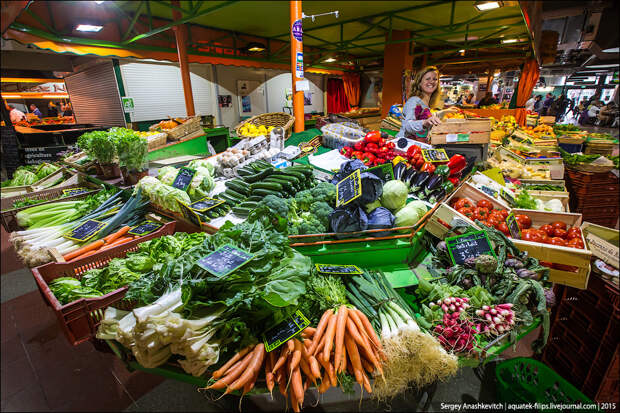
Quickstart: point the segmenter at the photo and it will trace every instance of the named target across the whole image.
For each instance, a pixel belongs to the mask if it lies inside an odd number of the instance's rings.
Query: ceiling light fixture
[[[612,64],[594,65],[586,66],[586,68],[600,68],[615,67],[620,66],[617,63],[616,64]]]
[[[104,1],[95,1],[95,3],[99,5],[100,4],[104,3]]]
[[[474,3],[474,7],[475,7],[480,11],[486,11],[502,7],[503,5],[502,1],[478,1]]]
[[[65,94],[58,94],[54,95],[42,95],[42,98],[69,98],[69,96]]]
[[[616,48],[610,48],[602,50],[602,52],[607,53],[618,53],[619,51],[619,47],[614,47]]]
[[[242,50],[248,52],[256,53],[261,52],[266,50],[266,46],[264,44],[256,42],[251,42],[244,47],[239,50]]]
[[[465,51],[465,49],[461,49],[460,51],[459,49],[459,53],[464,53]]]
[[[21,98],[21,96],[19,95],[2,95],[2,98],[6,99],[11,98]]]
[[[75,30],[85,32],[98,32],[102,30],[103,26],[98,25],[82,24],[78,24],[80,25],[76,26]]]
[[[336,61],[337,60],[333,57],[330,57],[322,61],[325,63],[331,63]]]
[[[501,42],[503,44],[514,43],[518,42],[518,39],[514,38],[510,38],[512,39],[502,39]]]

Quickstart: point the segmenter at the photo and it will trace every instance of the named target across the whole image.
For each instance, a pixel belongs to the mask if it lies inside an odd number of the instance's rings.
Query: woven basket
[[[172,140],[179,140],[187,135],[191,134],[201,129],[200,122],[200,117],[192,117],[192,118],[172,129],[161,129],[162,132],[166,133],[168,137]],[[159,130],[157,124],[149,126],[149,130]]]
[[[585,143],[585,147],[584,152],[586,154],[598,154],[608,156],[612,154],[614,148],[618,145],[614,143],[602,142],[595,142],[591,141]]]
[[[253,137],[242,135],[239,130],[246,124],[251,123],[258,127],[262,125],[266,127],[272,126],[275,127],[282,127],[285,132],[285,138],[289,137],[291,133],[291,128],[295,120],[294,116],[281,112],[276,112],[272,113],[267,113],[255,116],[242,122],[235,127],[235,131],[238,137],[242,139],[247,138],[253,138]],[[269,136],[265,137],[269,140]]]
[[[166,144],[168,135],[164,132],[162,132],[155,135],[151,135],[146,137],[148,142],[148,150],[152,150]]]

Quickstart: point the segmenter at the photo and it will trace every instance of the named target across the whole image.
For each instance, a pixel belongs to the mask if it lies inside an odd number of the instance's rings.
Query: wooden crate
[[[553,116],[541,116],[539,119],[539,124],[546,124],[551,125],[555,124],[555,117]]]
[[[491,120],[487,118],[481,119],[447,119],[439,125],[433,126],[430,131],[430,143],[434,145],[439,144],[449,144],[453,143],[470,144],[482,144],[490,142],[491,130]]]
[[[590,261],[593,253],[587,249],[579,249],[512,239],[514,243],[520,250],[528,252],[530,256],[536,258],[540,261],[550,262],[554,264],[568,265],[573,266],[578,268],[577,272],[566,271],[550,268],[550,281],[556,283],[566,285],[580,289],[586,289],[588,282],[590,271]],[[574,213],[559,213],[529,210],[513,209],[511,213],[518,214],[524,214],[531,218],[533,228],[538,228],[542,225],[557,221],[565,222],[569,227],[580,227],[582,220],[582,215]],[[582,233],[582,241],[584,245],[587,245]]]
[[[601,259],[610,265],[617,267],[620,259],[618,242],[619,243],[619,230],[601,226],[588,222],[583,222],[581,226],[582,232],[593,255]]]
[[[544,202],[548,201],[552,199],[558,199],[561,201],[564,208],[564,212],[570,212],[569,199],[569,192],[551,191],[532,191],[528,190],[528,192],[533,198],[542,200]],[[513,192],[518,196],[522,190],[518,189]]]

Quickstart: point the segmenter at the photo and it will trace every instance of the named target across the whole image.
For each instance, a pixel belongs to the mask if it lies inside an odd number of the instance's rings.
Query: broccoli
[[[333,209],[327,202],[323,201],[318,201],[313,203],[310,207],[309,212],[310,213],[315,216],[325,229],[329,228],[329,217]]]
[[[284,218],[288,218],[290,210],[290,203],[286,199],[273,195],[268,195],[259,202],[262,204],[269,208],[269,209]]]
[[[328,182],[320,182],[314,187],[309,190],[311,194],[314,201],[323,201],[331,205],[335,205],[336,199],[336,186]]]
[[[316,200],[313,195],[312,196],[311,190],[302,190],[304,191],[297,192],[295,196],[295,200],[299,208],[305,211],[309,210],[311,204]]]

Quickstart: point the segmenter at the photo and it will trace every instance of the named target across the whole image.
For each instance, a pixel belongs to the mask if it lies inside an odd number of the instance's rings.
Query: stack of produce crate
[[[617,338],[620,333],[620,297],[617,286],[593,274],[591,274],[587,290],[580,290],[566,286],[556,285],[554,289],[557,295],[557,306],[553,314],[550,336],[543,355],[543,361],[568,380],[590,398],[601,402],[611,400],[610,396],[617,395],[618,369],[618,354],[620,347]]]
[[[583,221],[585,221],[612,228],[616,226],[620,209],[617,194],[620,189],[619,178],[611,172],[599,173],[579,171],[568,167],[565,178],[566,182],[566,186],[570,194],[570,208],[571,212],[583,213]]]

